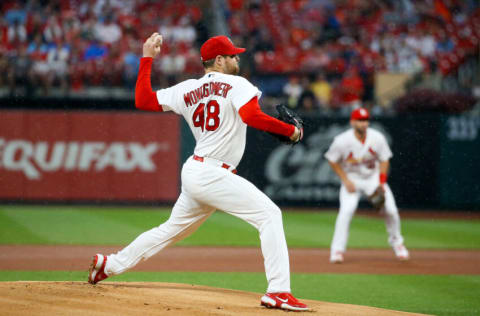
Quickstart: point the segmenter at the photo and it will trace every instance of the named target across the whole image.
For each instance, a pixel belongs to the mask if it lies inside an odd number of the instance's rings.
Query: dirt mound
[[[284,315],[283,311],[267,309],[260,306],[259,301],[261,294],[202,286],[168,283],[117,283],[107,282],[93,286],[85,282],[46,282],[20,281],[18,282],[0,282],[0,310],[7,315],[136,315],[174,315],[178,316],[189,315],[199,316],[204,315]],[[305,315],[420,315],[363,306],[330,303],[310,300],[304,300],[312,310]]]

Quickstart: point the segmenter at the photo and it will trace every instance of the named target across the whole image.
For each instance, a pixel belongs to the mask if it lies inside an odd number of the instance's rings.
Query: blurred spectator
[[[321,72],[317,74],[316,79],[314,82],[312,82],[310,87],[315,97],[316,101],[319,105],[321,108],[325,109],[329,108],[330,104],[331,96],[331,92],[332,88],[330,83],[326,80],[326,75],[322,72]]]
[[[430,65],[432,63],[435,56],[436,42],[433,36],[427,33],[426,29],[420,29],[411,27],[409,33],[406,38],[405,41],[406,46],[413,50],[417,57],[421,62],[423,58],[424,64],[424,69],[428,70],[432,69]]]
[[[452,52],[455,47],[454,43],[453,42],[447,35],[445,31],[440,31],[439,36],[436,47],[436,50],[440,53],[447,53]]]
[[[25,42],[27,39],[27,33],[24,24],[21,24],[19,20],[14,20],[13,24],[9,24],[7,34],[8,42],[12,43],[13,42]]]
[[[186,65],[186,60],[185,55],[179,53],[176,45],[171,47],[171,51],[167,54],[161,57],[161,59],[159,71],[169,76],[172,76],[176,74],[183,73]]]
[[[62,27],[60,23],[59,18],[57,14],[53,14],[53,15],[49,17],[45,26],[44,25],[44,30],[43,35],[46,41],[49,42],[56,42],[54,41],[60,38],[63,37],[63,32]]]
[[[102,43],[111,44],[116,42],[120,39],[122,35],[122,31],[120,27],[113,21],[113,17],[108,14],[103,22],[100,21],[95,24],[94,29],[95,37]]]
[[[43,42],[41,34],[37,34],[35,37],[34,42],[28,46],[28,55],[33,63],[31,74],[31,79],[33,84],[37,87],[41,87],[44,95],[48,94],[53,79],[50,67],[47,61],[48,50],[48,46]]]
[[[299,112],[303,113],[304,114],[310,114],[315,113],[318,109],[317,105],[316,104],[314,94],[309,90],[303,92],[299,99],[299,103],[298,108]]]
[[[51,73],[54,81],[58,82],[63,91],[66,92],[68,88],[68,62],[70,51],[69,45],[65,44],[62,38],[58,38],[55,44],[51,46],[48,50],[47,59],[47,63]]]
[[[299,97],[297,106],[296,107],[298,110],[304,113],[313,113],[317,111],[318,107],[315,96],[311,89],[311,85],[309,80],[308,77],[304,77],[301,81],[302,88],[302,92]]]
[[[436,46],[436,41],[434,37],[430,34],[428,32],[426,28],[422,29],[421,28],[420,35],[419,51],[422,56],[427,58],[430,59],[434,57]]]
[[[303,89],[300,83],[300,80],[298,76],[294,75],[290,76],[288,81],[283,88],[283,92],[284,94],[287,98],[287,105],[291,108],[296,108],[298,104],[298,101],[300,96],[303,91]]]
[[[9,84],[10,90],[10,94],[15,96],[17,84],[26,87],[27,90],[27,94],[30,94],[32,85],[31,78],[31,71],[32,63],[30,59],[27,54],[27,49],[23,46],[18,47],[18,56],[12,57],[9,63],[7,78]]]
[[[139,67],[140,63],[141,51],[141,46],[137,44],[133,38],[132,38],[127,41],[128,49],[123,56],[123,72],[122,76],[123,78],[125,88],[134,88],[136,81]]]
[[[361,107],[361,102],[364,91],[364,85],[362,80],[358,74],[358,71],[354,68],[348,68],[344,75],[342,80],[340,84],[342,95],[342,112],[349,114],[351,110],[356,108]]]
[[[44,18],[45,19],[44,15],[39,11],[35,11],[30,14],[28,19],[27,20],[26,28],[28,36],[28,41],[30,42],[34,41],[35,37],[40,33],[43,37],[43,33],[45,24]]]
[[[34,39],[28,46],[27,52],[32,60],[43,59],[44,59],[46,55],[48,50],[48,46],[43,42],[41,34],[37,34]]]
[[[109,53],[103,61],[96,64],[102,64],[102,76],[100,79],[103,85],[109,87],[120,86],[122,78],[123,58],[120,49],[118,45],[112,45],[109,51]]]

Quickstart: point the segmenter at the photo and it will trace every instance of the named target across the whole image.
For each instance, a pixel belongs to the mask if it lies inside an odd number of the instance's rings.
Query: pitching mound
[[[45,282],[22,281],[18,282],[0,282],[0,310],[7,315],[136,315],[216,315],[284,315],[284,311],[264,308],[259,305],[261,294],[202,286],[168,283],[118,283],[108,282],[93,286],[85,282]],[[308,300],[304,300],[312,310],[305,315],[421,315],[369,307],[343,304],[338,304]]]

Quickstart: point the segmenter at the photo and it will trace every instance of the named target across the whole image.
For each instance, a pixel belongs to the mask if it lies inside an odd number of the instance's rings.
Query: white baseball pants
[[[345,252],[348,240],[350,223],[356,210],[362,193],[366,195],[372,194],[379,185],[379,180],[373,182],[371,178],[366,180],[362,179],[350,179],[355,185],[357,190],[351,194],[344,185],[341,186],[340,191],[340,207],[336,221],[334,234],[331,245],[331,253],[340,252]],[[385,194],[385,204],[384,208],[385,214],[385,223],[388,236],[388,242],[392,247],[403,244],[403,238],[401,234],[400,219],[398,211],[393,194],[388,184],[384,184]]]
[[[163,224],[141,234],[129,245],[117,253],[109,256],[105,270],[108,275],[114,275],[119,274],[133,267],[139,262],[147,259],[166,247],[172,245],[190,235],[217,209],[222,210],[244,220],[252,225],[259,231],[262,251],[268,286],[267,292],[290,292],[290,277],[289,256],[283,226],[281,210],[267,196],[247,180],[221,167],[222,162],[212,159],[205,158],[204,162],[193,160],[191,156],[183,166],[181,175],[182,185],[182,192],[173,208],[170,218]]]

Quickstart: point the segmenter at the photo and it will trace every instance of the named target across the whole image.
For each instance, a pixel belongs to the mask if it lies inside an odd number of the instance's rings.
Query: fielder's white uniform
[[[334,236],[331,245],[331,251],[332,255],[337,252],[345,252],[348,239],[350,223],[356,209],[362,193],[368,196],[372,194],[380,184],[379,175],[380,174],[379,165],[380,161],[387,161],[392,157],[392,153],[388,144],[384,136],[378,131],[369,127],[366,132],[366,137],[363,143],[355,137],[354,129],[350,129],[335,137],[329,149],[325,154],[325,158],[331,162],[339,163],[350,181],[354,183],[356,191],[351,194],[342,183],[340,190],[340,206],[339,213],[336,220]],[[403,245],[403,239],[400,228],[400,218],[393,194],[387,183],[384,184],[385,194],[385,202],[384,207],[386,228],[389,237],[388,239],[389,243],[392,247]]]
[[[222,210],[246,221],[255,227],[260,233],[261,246],[268,283],[268,292],[290,292],[290,278],[289,257],[283,227],[281,211],[270,199],[250,182],[232,172],[241,160],[245,148],[247,126],[238,115],[238,110],[255,96],[260,97],[262,93],[245,78],[216,72],[209,72],[199,79],[193,79],[182,82],[172,87],[156,91],[157,98],[164,111],[172,111],[183,116],[188,123],[196,140],[194,154],[183,165],[181,175],[182,191],[172,211],[170,218],[164,223],[142,234],[129,245],[116,254],[108,256],[105,271],[108,275],[120,274],[136,265],[139,261],[147,259],[166,247],[190,235],[217,209]]]

